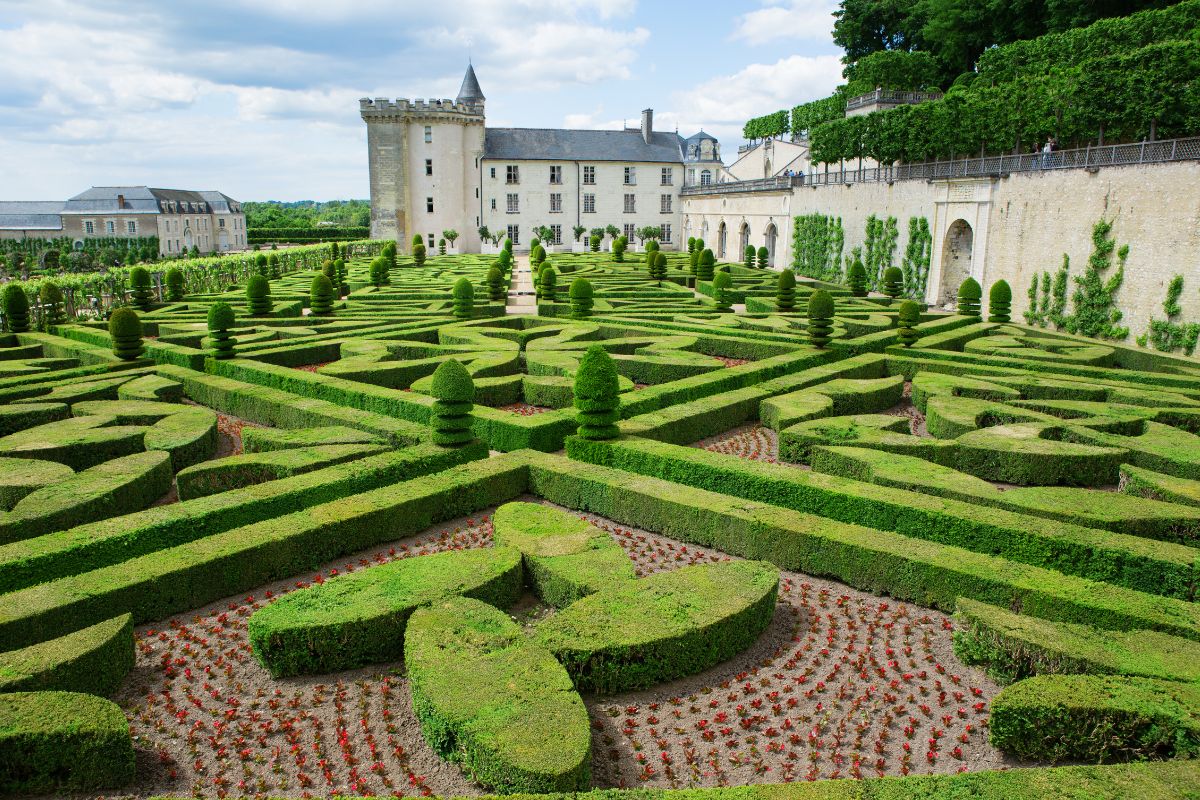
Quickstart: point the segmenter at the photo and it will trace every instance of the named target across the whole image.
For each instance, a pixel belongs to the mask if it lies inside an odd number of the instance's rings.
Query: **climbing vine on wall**
[[[1092,233],[1093,250],[1083,275],[1074,277],[1076,287],[1072,297],[1072,313],[1066,320],[1066,328],[1069,332],[1097,338],[1119,340],[1128,336],[1129,329],[1118,325],[1123,315],[1115,303],[1115,295],[1123,283],[1124,271],[1129,249],[1127,244],[1117,249],[1115,239],[1110,236],[1112,223],[1102,219],[1095,224]],[[1117,270],[1106,280],[1102,278],[1102,273],[1111,267],[1114,251],[1117,256]]]
[[[884,270],[892,266],[898,238],[897,221],[895,217],[879,218],[872,214],[866,220],[866,238],[864,244],[864,263],[872,291],[880,288]]]
[[[793,243],[793,268],[798,274],[820,280],[840,280],[844,234],[841,218],[817,214],[810,214],[794,218]]]
[[[1178,319],[1183,310],[1178,302],[1183,290],[1184,280],[1183,275],[1175,275],[1167,288],[1167,294],[1162,306],[1167,320],[1151,320],[1150,330],[1136,339],[1139,346],[1146,346],[1148,340],[1160,352],[1172,352],[1182,349],[1186,355],[1192,355],[1200,338],[1200,323],[1181,323]]]
[[[901,265],[904,277],[904,288],[905,296],[913,299],[924,300],[931,260],[932,244],[932,236],[927,217],[910,217],[908,224],[908,241]]]
[[[1029,306],[1023,314],[1027,324],[1043,327],[1052,324],[1061,331],[1068,325],[1066,313],[1069,263],[1069,256],[1063,253],[1063,262],[1052,279],[1049,271],[1043,271],[1040,276],[1036,272],[1033,276],[1027,294]]]

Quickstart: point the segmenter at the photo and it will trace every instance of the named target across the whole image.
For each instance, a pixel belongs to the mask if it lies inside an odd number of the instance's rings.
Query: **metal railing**
[[[723,194],[745,192],[780,191],[796,187],[838,185],[872,182],[890,182],[908,180],[941,180],[963,178],[1003,177],[1012,173],[1073,169],[1095,170],[1104,167],[1200,160],[1200,137],[1080,148],[1076,149],[989,157],[890,165],[857,169],[816,172],[801,176],[784,176],[746,181],[727,182],[705,186],[684,186],[682,195]]]
[[[846,110],[853,110],[867,105],[878,104],[891,104],[895,105],[920,103],[932,100],[940,99],[943,95],[938,92],[925,92],[890,90],[877,89],[871,92],[851,98],[846,103]]]

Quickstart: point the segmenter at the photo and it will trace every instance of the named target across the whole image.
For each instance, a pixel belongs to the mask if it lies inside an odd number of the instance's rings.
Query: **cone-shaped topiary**
[[[142,355],[144,349],[142,341],[143,330],[141,321],[138,315],[132,308],[122,307],[114,310],[109,321],[109,332],[114,352],[117,357],[123,360],[135,360]]]
[[[474,289],[470,281],[463,276],[454,284],[452,289],[454,316],[459,319],[469,319],[473,316],[474,296]]]
[[[834,313],[834,300],[828,291],[818,289],[810,295],[808,306],[808,333],[810,344],[817,348],[824,348],[830,340],[833,327],[832,320]]]
[[[544,263],[538,273],[537,290],[538,299],[544,302],[550,303],[555,301],[556,297],[557,271],[548,263]]]
[[[64,297],[62,290],[53,281],[43,281],[39,291],[39,299],[43,309],[44,319],[48,325],[55,325],[62,324],[64,317],[63,309]]]
[[[583,319],[589,315],[594,303],[593,298],[594,291],[591,283],[586,278],[576,278],[569,287],[569,294],[571,311],[570,316],[574,319]]]
[[[466,368],[457,360],[451,359],[440,364],[433,374],[430,393],[434,400],[430,415],[431,437],[434,444],[453,447],[465,444],[473,440],[471,411],[475,394],[474,383]]]
[[[326,275],[321,274],[314,277],[310,291],[310,307],[312,315],[319,316],[328,316],[333,314],[334,291],[332,283]]]
[[[694,271],[697,280],[712,281],[714,276],[714,269],[715,259],[711,250],[706,248],[699,251]]]
[[[628,245],[628,241],[625,236],[621,236],[614,240],[612,250],[612,261],[619,263],[624,263],[624,255]]]
[[[757,259],[758,263],[757,266],[761,269],[769,269],[769,251],[765,246],[758,248]]]
[[[335,260],[343,255],[342,248],[339,248],[338,242],[331,242],[330,247],[331,254],[330,256],[330,260]]]
[[[530,258],[531,266],[535,269],[545,261],[546,255],[545,249],[539,244],[536,244],[532,246],[530,253]]]
[[[868,292],[866,271],[859,257],[855,257],[847,272],[847,282],[852,296],[859,297],[866,297]]]
[[[598,344],[592,344],[581,359],[575,377],[573,394],[579,436],[584,439],[603,440],[616,438],[620,433],[616,424],[620,419],[620,403],[618,374],[615,363],[609,354]]]
[[[426,247],[422,244],[418,243],[413,246],[412,254],[415,263],[418,267],[422,267],[425,263],[426,259]]]
[[[152,302],[151,287],[151,278],[149,272],[142,266],[131,268],[129,278],[132,298],[131,303],[134,308],[143,311],[149,310]]]
[[[992,284],[989,290],[989,314],[988,321],[995,323],[1010,323],[1012,292],[1010,286],[1005,280],[1001,279]]]
[[[511,270],[512,260],[512,255],[510,250],[501,250],[498,258],[498,262],[503,272],[507,274]]]
[[[755,266],[756,258],[756,250],[753,245],[747,244],[744,253],[743,266],[747,268],[752,268]]]
[[[438,255],[446,255],[446,240],[443,238],[439,238],[438,245]]]
[[[794,309],[795,303],[795,293],[796,281],[794,272],[790,269],[785,269],[779,275],[777,282],[777,288],[776,301],[777,309],[781,311],[790,311]]]
[[[920,338],[920,334],[915,328],[919,321],[920,315],[920,307],[915,301],[907,300],[900,304],[897,318],[898,330],[898,340],[906,347],[910,347]]]
[[[255,266],[258,274],[264,277],[269,276],[268,260],[266,254],[258,253],[255,257]]]
[[[591,252],[599,252],[600,248],[601,240],[601,236],[593,234],[589,238],[589,244]]]
[[[168,300],[174,302],[178,302],[183,300],[185,296],[185,285],[184,276],[181,270],[176,267],[172,267],[167,270],[165,277],[165,282]]]
[[[695,237],[689,237],[687,241],[687,251],[689,254],[694,252],[696,242]]]
[[[508,252],[511,257],[513,249],[513,243],[510,237],[506,237],[503,242],[502,249]]]
[[[666,279],[667,271],[667,263],[665,253],[655,250],[648,254],[648,262],[649,274],[651,278],[659,283]]]
[[[702,248],[697,248],[692,251],[688,258],[688,262],[689,268],[693,275],[696,275],[698,280],[702,268],[701,264],[702,252]]]
[[[981,321],[981,310],[982,288],[972,277],[967,277],[960,286],[957,298],[957,314],[967,317],[973,318],[977,321]]]
[[[30,308],[28,298],[23,288],[14,283],[10,283],[4,287],[3,300],[3,309],[7,328],[10,332],[17,333],[28,332],[30,328]]]
[[[337,278],[337,274],[336,269],[332,260],[327,260],[322,263],[322,274],[330,280],[331,286],[334,284]]]
[[[222,360],[235,357],[236,338],[229,334],[235,323],[235,315],[231,306],[225,302],[219,302],[210,306],[207,316],[207,325],[209,333],[208,344],[213,358]],[[262,278],[257,275],[253,278]]]
[[[386,279],[387,267],[387,259],[382,255],[372,259],[369,265],[369,274],[372,284],[376,287],[382,287]]]
[[[259,274],[255,274],[250,277],[247,283],[246,293],[248,309],[251,316],[265,316],[270,314],[273,308],[273,302],[271,296],[270,282],[267,278]]]
[[[898,267],[892,266],[885,269],[882,276],[882,291],[889,299],[889,303],[894,300],[899,298],[903,292],[903,271]]]
[[[344,260],[340,258],[334,261],[334,265],[336,276],[336,280],[334,284],[337,289],[339,298],[349,294],[349,288],[346,282],[348,271]]]
[[[486,276],[489,292],[489,300],[495,302],[505,300],[504,278],[504,274],[498,263],[490,267]]]
[[[713,276],[712,283],[714,290],[714,298],[718,312],[731,312],[732,298],[731,294],[732,279],[729,273],[725,271],[719,271]]]
[[[279,257],[277,253],[272,252],[268,256],[268,275],[270,279],[279,279],[282,275],[280,261]]]

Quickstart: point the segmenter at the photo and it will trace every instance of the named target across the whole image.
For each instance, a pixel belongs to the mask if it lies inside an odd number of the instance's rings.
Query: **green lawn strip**
[[[1121,478],[1120,491],[1124,493],[1179,504],[1185,504],[1191,506],[1200,506],[1200,481],[1192,480],[1164,474],[1127,464],[1123,464],[1120,470]]]
[[[129,614],[123,614],[62,636],[23,648],[0,653],[0,693],[18,691],[69,690],[105,696],[114,693],[134,665],[135,658],[132,619]]]

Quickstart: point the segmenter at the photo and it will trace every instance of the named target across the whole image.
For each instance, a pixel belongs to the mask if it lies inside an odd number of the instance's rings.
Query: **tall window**
[[[673,184],[673,169],[670,167],[663,167],[661,170],[661,185],[667,186]]]
[[[427,233],[428,241],[428,248],[431,252],[435,245],[435,238],[433,233]]]
[[[507,213],[519,213],[518,194],[514,193],[510,193],[506,195],[507,205],[506,209]]]
[[[426,176],[433,176],[433,163],[432,159],[425,159],[425,172]]]
[[[489,170],[490,174],[490,178],[495,179],[496,177],[496,171],[495,167],[490,167]]]
[[[630,223],[623,224],[623,234],[629,243],[635,241],[635,234],[636,228],[634,224]]]
[[[624,169],[624,185],[636,185],[636,168],[631,166],[626,166]]]
[[[588,185],[595,185],[595,166],[583,166],[583,184]]]
[[[624,213],[636,213],[635,203],[636,197],[633,193],[626,193],[624,196]]]
[[[519,184],[519,169],[518,165],[506,165],[506,184]]]
[[[507,235],[514,245],[515,246],[520,244],[519,235],[519,225],[507,225]]]
[[[562,184],[563,180],[562,165],[552,165],[550,168],[550,184]]]
[[[660,202],[660,213],[672,213],[672,194],[662,194]]]
[[[700,186],[706,186],[712,184],[712,174],[710,170],[705,169],[701,171],[700,176]]]
[[[136,235],[136,221],[130,219],[127,223],[127,233],[130,235]]]
[[[495,198],[491,198],[490,203],[490,208],[493,212],[497,210],[497,202]]]
[[[428,143],[432,143],[432,130],[431,126],[424,126],[424,142]]]
[[[115,233],[115,224],[113,220],[109,220],[105,222],[106,229],[106,233],[111,236]]]
[[[226,226],[226,222],[225,218],[219,218],[218,221],[218,227],[221,228],[225,228]]]
[[[671,224],[663,224],[660,226],[662,233],[661,242],[669,245],[672,241],[671,236]]]
[[[562,224],[549,225],[553,233],[552,244],[558,245],[562,244]]]
[[[686,183],[689,185],[695,185],[696,175],[696,171],[694,168],[690,168],[687,170]]]
[[[562,193],[550,193],[550,213],[562,213]]]
[[[90,220],[84,222],[85,232],[90,235],[94,233],[94,222]]]
[[[434,209],[434,203],[432,197],[427,197],[426,202],[427,212],[432,213]]]
[[[595,213],[595,194],[583,194],[583,204],[582,213]]]

